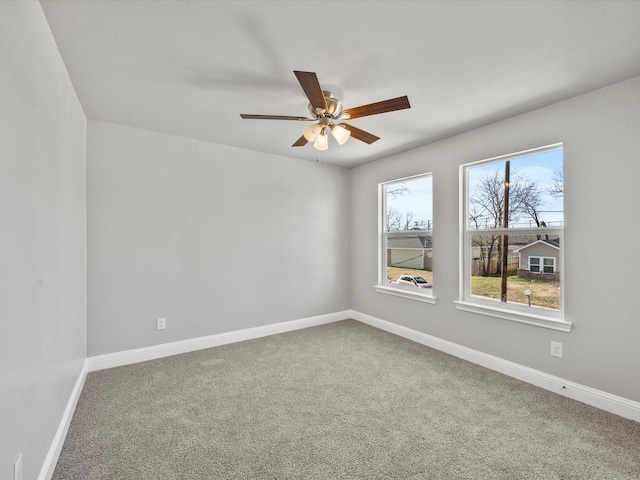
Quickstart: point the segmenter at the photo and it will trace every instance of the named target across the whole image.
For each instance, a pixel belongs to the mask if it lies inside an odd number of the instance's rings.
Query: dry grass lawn
[[[507,282],[507,295],[508,301],[513,303],[528,304],[528,300],[524,293],[528,288],[531,292],[531,306],[543,307],[558,310],[560,309],[560,286],[559,282],[550,282],[521,279],[516,276],[509,276]],[[500,277],[492,277],[472,276],[472,295],[493,298],[499,301],[501,281]],[[397,280],[401,274],[422,276],[429,282],[433,284],[433,276],[432,272],[421,270],[392,267],[388,267],[387,272],[387,276],[390,282]]]

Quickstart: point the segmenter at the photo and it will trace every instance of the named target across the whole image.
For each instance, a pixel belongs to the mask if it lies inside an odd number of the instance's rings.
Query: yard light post
[[[531,293],[532,293],[530,289],[526,289],[524,292],[524,293],[528,300],[528,305],[530,308],[531,304]]]

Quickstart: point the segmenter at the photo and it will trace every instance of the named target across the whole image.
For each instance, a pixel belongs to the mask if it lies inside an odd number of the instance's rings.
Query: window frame
[[[540,267],[542,263],[540,261],[542,257],[538,256],[528,256],[528,263],[529,271],[533,273],[540,273]],[[537,272],[532,269],[532,266],[536,266],[538,268]],[[536,259],[538,263],[533,264],[531,259]]]
[[[527,261],[529,264],[529,271],[533,273],[540,273],[540,264],[543,262],[540,262],[541,257],[537,255],[529,255],[531,256],[527,257]],[[538,267],[538,270],[533,270],[532,266],[533,267]],[[534,260],[534,259],[538,261],[535,263],[530,260]]]
[[[557,150],[564,150],[563,142],[463,164],[459,166],[459,231],[460,235],[459,244],[459,297],[454,303],[457,309],[478,314],[568,332],[572,329],[572,323],[565,319],[564,310],[565,303],[564,298],[565,287],[564,280],[564,227],[526,228],[517,227],[505,228],[471,229],[469,221],[470,216],[469,193],[469,170],[477,166],[514,160],[519,158]],[[556,236],[560,239],[560,266],[554,261],[554,272],[560,267],[560,309],[556,310],[539,307],[531,307],[514,303],[504,303],[471,295],[471,248],[473,235],[502,235],[537,234],[543,230],[545,235]],[[541,270],[543,265],[541,260]]]
[[[535,273],[553,274],[557,271],[556,264],[556,257],[549,257],[537,255],[532,256],[528,256],[527,260],[529,269],[530,272]],[[537,266],[539,269],[536,273],[531,269],[531,259],[535,259],[534,258],[539,260]],[[545,268],[549,265],[545,265],[545,260],[552,260],[552,266],[551,264],[552,272],[545,271]]]
[[[553,257],[542,257],[542,266],[543,272],[541,273],[548,273],[552,274],[556,273],[556,259]],[[545,265],[547,259],[552,261],[551,270],[551,272],[547,272],[546,269],[547,265]]]
[[[375,287],[376,292],[400,297],[427,303],[432,304],[436,304],[436,298],[432,288],[418,289],[418,291],[408,286],[405,288],[400,285],[394,285],[387,282],[387,252],[388,238],[391,236],[405,236],[409,237],[417,235],[415,230],[398,231],[388,232],[386,228],[387,222],[387,194],[386,189],[388,185],[399,183],[425,177],[431,177],[432,192],[431,201],[433,207],[433,172],[427,172],[378,183],[378,263],[377,267],[378,278]],[[429,230],[419,230],[420,233],[431,237],[433,242],[433,221]]]

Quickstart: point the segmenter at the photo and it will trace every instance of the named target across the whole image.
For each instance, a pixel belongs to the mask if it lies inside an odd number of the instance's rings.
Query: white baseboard
[[[334,322],[350,318],[430,347],[515,378],[612,413],[640,422],[640,403],[567,380],[436,337],[353,310],[339,312],[213,335],[125,351],[91,357],[87,358],[86,371],[88,372],[121,366],[257,338]]]
[[[38,476],[38,480],[48,480],[52,477],[72,419],[76,406],[83,388],[88,370],[88,361],[85,359],[82,367],[68,401],[61,420],[40,472]]]
[[[399,325],[368,315],[355,311],[351,311],[349,317],[369,325],[433,348],[482,366],[534,385],[598,408],[635,421],[640,422],[640,403],[567,380],[466,347]]]
[[[218,346],[296,330],[343,320],[349,318],[350,311],[343,311],[334,313],[311,317],[268,325],[207,336],[125,351],[89,357],[88,362],[88,372],[94,371],[141,362]]]

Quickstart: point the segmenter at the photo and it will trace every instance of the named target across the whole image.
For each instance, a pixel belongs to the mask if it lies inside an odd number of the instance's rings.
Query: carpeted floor
[[[290,479],[492,479],[595,479],[640,480],[640,424],[596,409],[360,323],[350,320],[132,365],[89,373],[53,477],[57,480]]]

